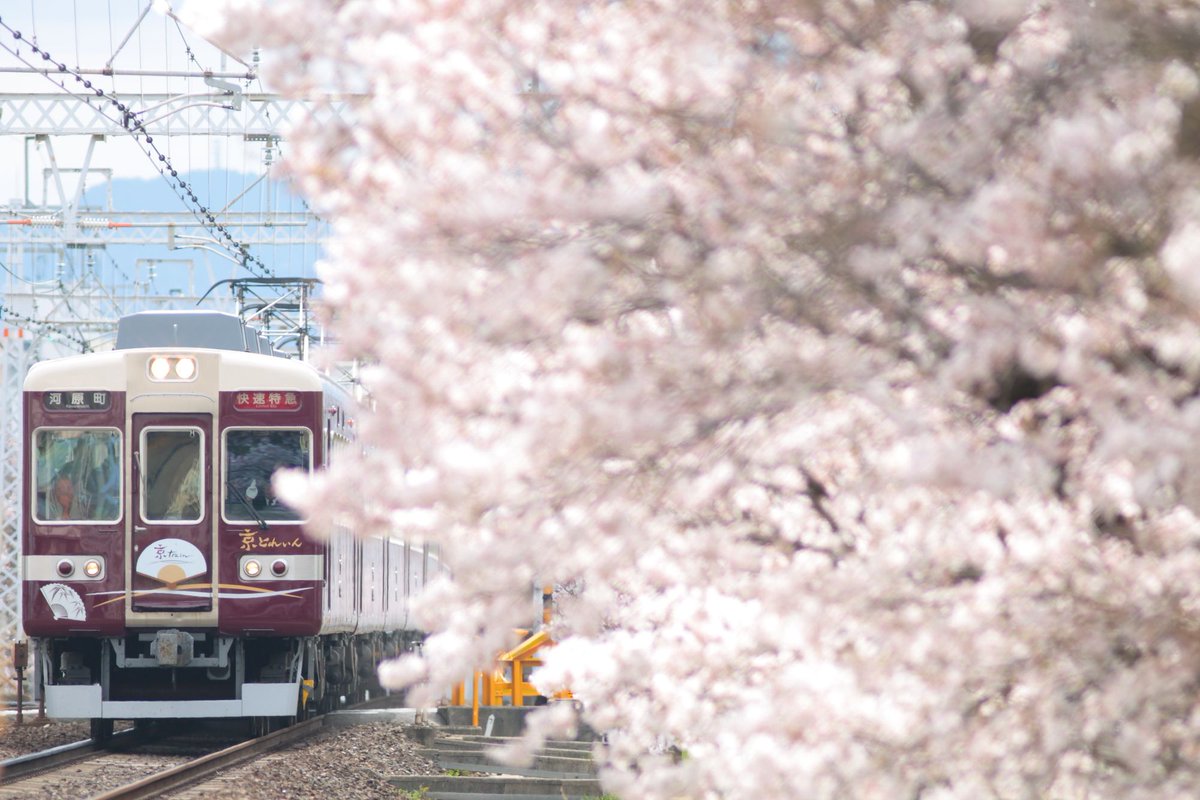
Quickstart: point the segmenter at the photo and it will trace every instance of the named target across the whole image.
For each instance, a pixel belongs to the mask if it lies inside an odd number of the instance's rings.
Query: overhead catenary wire
[[[102,109],[97,109],[98,113],[116,124],[120,124],[129,131],[131,125],[137,132],[131,130],[133,141],[150,158],[152,165],[167,181],[168,185],[180,200],[193,214],[201,224],[215,234],[220,234],[226,241],[216,238],[215,242],[237,257],[236,262],[251,272],[263,277],[274,276],[274,272],[257,257],[250,254],[248,247],[235,239],[225,226],[218,222],[213,214],[201,201],[190,184],[180,176],[169,160],[154,143],[154,139],[146,132],[143,124],[135,118],[130,122],[129,117],[133,112],[127,112],[127,107],[117,101],[111,100],[126,116],[125,121],[117,120]],[[0,42],[0,49],[6,50],[25,63],[30,64],[20,53]],[[83,97],[70,91],[63,82],[49,79],[73,96]],[[145,145],[137,136],[139,131],[144,135]],[[39,70],[40,74],[50,78],[47,70]],[[91,89],[91,82],[83,80],[85,87]],[[97,96],[103,96],[103,90],[96,89]],[[69,72],[61,63],[59,68]],[[1,20],[0,26],[7,27]],[[90,105],[91,98],[85,98]],[[168,171],[171,177],[167,178]]]
[[[23,324],[41,335],[49,334],[54,335],[80,346],[82,352],[88,352],[92,349],[90,343],[82,337],[68,332],[57,325],[39,320],[16,311],[0,301],[0,319]]]
[[[177,18],[173,13],[166,15],[174,24],[184,45],[187,59],[189,61],[202,71],[211,72],[201,65],[197,59],[193,50]]]
[[[75,45],[75,52],[76,58],[75,67],[78,69],[81,65],[79,45],[79,33],[78,10],[78,0],[73,0],[73,10],[74,22],[73,29]]]
[[[71,293],[69,292],[60,275],[57,278],[57,287],[61,295],[63,304],[64,304],[70,314],[77,317],[78,315],[71,303]]]
[[[108,16],[109,50],[110,53],[115,51],[113,32],[112,5],[112,0],[108,0],[107,4]],[[116,92],[116,78],[115,74],[111,76],[112,87],[112,91]]]
[[[139,72],[143,72],[145,67],[143,58],[144,48],[142,38],[142,30],[141,21],[153,6],[152,0],[147,5],[135,27],[138,39],[138,62]],[[139,91],[142,97],[142,101],[144,106],[145,84],[144,76],[139,76],[138,80],[139,84]],[[135,5],[140,0],[134,0]]]
[[[182,177],[167,155],[162,152],[133,109],[109,92],[99,88],[77,71],[54,59],[49,52],[29,41],[32,52],[51,64],[57,72],[56,79],[48,67],[37,68],[38,73],[68,93],[89,103],[100,102],[100,107],[93,106],[98,113],[129,132],[133,140],[150,159],[151,163],[197,220],[213,234],[218,244],[230,252],[245,269],[262,277],[274,277],[274,271],[250,252],[248,246],[235,238],[225,225],[217,221],[211,209],[200,200],[191,184]],[[7,30],[16,42],[27,41],[21,31],[11,27],[0,17],[0,28]],[[37,67],[18,50],[1,43],[2,48],[30,67]],[[68,88],[64,75],[69,75],[91,94],[79,94]],[[120,118],[112,116],[104,103],[120,112]]]
[[[54,281],[37,281],[26,278],[18,274],[2,261],[0,261],[0,269],[1,269],[17,280],[32,286],[48,285]]]
[[[113,269],[128,281],[132,282],[134,280],[119,264],[107,249],[102,251],[109,261]]]

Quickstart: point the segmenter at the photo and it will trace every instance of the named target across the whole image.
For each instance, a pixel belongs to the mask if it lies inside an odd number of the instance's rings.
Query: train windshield
[[[33,516],[37,522],[78,521],[114,523],[120,519],[121,477],[121,434],[115,429],[77,429],[38,429],[34,435],[34,491]]]
[[[296,469],[311,470],[311,436],[307,429],[273,429],[230,429],[225,432],[225,469],[224,516],[228,522],[255,523],[275,521],[299,521],[303,518],[297,511],[275,497],[270,479],[279,469]]]
[[[196,428],[172,429],[147,428],[144,432],[142,475],[142,514],[145,521],[162,522],[197,522],[203,519],[204,513],[202,466],[203,432]]]

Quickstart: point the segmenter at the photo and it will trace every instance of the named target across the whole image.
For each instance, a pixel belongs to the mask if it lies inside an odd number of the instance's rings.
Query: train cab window
[[[102,523],[116,523],[121,516],[120,501],[122,489],[121,452],[121,433],[115,429],[43,429],[34,432],[34,500],[32,507],[34,520],[40,523],[52,523],[64,521],[82,521]]]
[[[141,454],[141,509],[143,520],[157,522],[199,522],[204,518],[203,455],[203,432],[196,428],[171,429],[149,428],[144,430]]]
[[[275,497],[272,485],[272,476],[280,469],[312,470],[311,433],[306,429],[264,429],[232,428],[225,431],[225,448],[223,510],[226,521],[238,523],[260,523],[276,521],[294,522],[303,520],[300,513]]]

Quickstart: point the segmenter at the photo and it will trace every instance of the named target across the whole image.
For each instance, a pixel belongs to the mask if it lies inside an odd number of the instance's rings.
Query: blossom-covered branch
[[[321,268],[339,356],[364,359],[376,409],[361,428],[372,447],[289,494],[319,523],[347,513],[442,543],[454,581],[429,588],[421,608],[430,636],[423,660],[383,666],[388,679],[442,688],[501,648],[512,622],[527,621],[531,585],[560,584],[554,648],[537,680],[547,690],[569,684],[593,727],[610,732],[606,784],[627,797],[1156,797],[1196,795],[1200,494],[1199,428],[1200,82],[1194,68],[1200,10],[1185,0],[1041,0],[646,2],[224,0],[218,34],[229,48],[267,47],[273,84],[295,95],[349,97],[343,124],[296,129],[286,169],[336,230]]]

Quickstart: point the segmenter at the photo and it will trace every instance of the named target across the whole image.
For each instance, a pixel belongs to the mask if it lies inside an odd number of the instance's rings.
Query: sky
[[[97,85],[135,108],[147,108],[143,93],[176,95],[213,92],[199,77],[154,77],[121,73],[152,71],[201,72],[246,72],[246,66],[199,36],[163,10],[181,11],[182,3],[145,0],[0,0],[0,20],[22,34],[19,42],[10,31],[0,27],[0,94],[37,93],[66,95],[63,89],[40,75],[11,71],[26,67],[22,60],[43,63],[29,48],[33,43],[72,69],[99,70],[111,63],[115,76],[87,75]],[[221,208],[245,192],[237,207],[247,210],[303,211],[301,201],[276,184],[269,193],[257,179],[280,157],[277,149],[267,154],[263,142],[245,142],[240,133],[232,136],[188,135],[184,127],[179,135],[155,136],[155,143],[180,173],[187,176],[209,208]],[[94,147],[84,197],[101,205],[110,188],[105,179],[111,174],[114,208],[124,211],[184,211],[188,208],[172,193],[151,159],[129,136],[110,136]],[[47,144],[20,135],[0,133],[0,220],[17,217],[13,210],[55,203],[57,196],[47,175],[51,157],[65,170],[82,166],[89,137],[56,135]],[[195,264],[196,281],[203,284],[206,276],[229,277],[236,266],[202,250],[170,253],[163,248],[109,247],[102,260],[114,263],[114,275],[144,272],[146,258],[184,257]],[[40,279],[56,268],[55,261],[82,261],[78,253],[20,255],[0,243],[0,255],[27,278]],[[317,248],[310,246],[298,252],[266,248],[263,257],[283,266],[280,273],[311,276]],[[259,80],[236,82],[250,92],[269,91]],[[75,188],[68,184],[63,188],[69,196]]]
[[[101,69],[111,61],[114,70],[245,71],[245,67],[157,9],[169,4],[147,0],[0,0],[0,18],[10,27],[21,32],[24,43],[34,43],[71,68]],[[189,171],[229,165],[238,172],[262,172],[263,145],[244,146],[235,138],[179,135],[163,143],[178,166]],[[98,86],[130,96],[141,92],[178,94],[212,91],[198,78],[159,79],[142,76],[116,77],[91,76]],[[94,154],[93,166],[114,169],[118,177],[149,177],[157,174],[150,160],[130,144],[109,139]],[[0,204],[24,197],[24,136],[0,136]],[[61,89],[41,76],[0,71],[0,92],[62,93]],[[41,60],[14,39],[8,30],[0,30],[5,49],[0,50],[0,69],[25,66],[12,49],[29,60]],[[59,137],[55,142],[55,155],[62,167],[70,164],[73,156],[81,164],[87,137]],[[47,160],[40,148],[32,148],[30,199],[38,201],[42,183],[36,177]],[[138,19],[147,6],[151,7],[139,26]],[[250,91],[263,91],[257,81]]]

